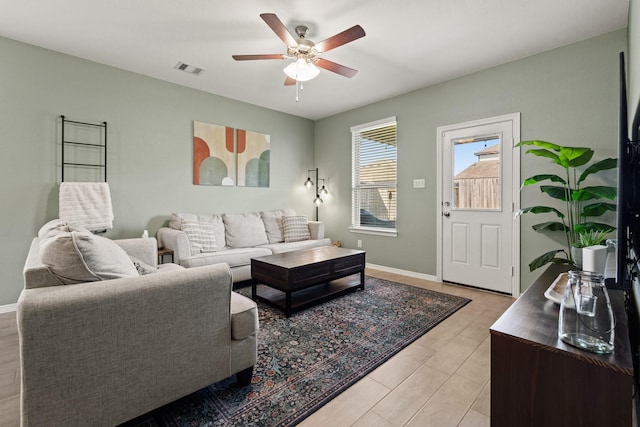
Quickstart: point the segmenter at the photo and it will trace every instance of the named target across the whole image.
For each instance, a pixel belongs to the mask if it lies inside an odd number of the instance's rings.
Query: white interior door
[[[515,275],[515,259],[518,255],[518,244],[514,244],[514,201],[513,191],[515,179],[513,170],[514,120],[496,120],[488,119],[486,123],[478,122],[439,129],[440,152],[442,156],[441,177],[441,280],[517,295]]]

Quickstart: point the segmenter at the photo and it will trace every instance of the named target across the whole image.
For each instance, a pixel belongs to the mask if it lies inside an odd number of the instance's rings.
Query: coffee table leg
[[[292,312],[292,292],[288,291],[284,294],[286,294],[285,299],[285,313],[287,318],[291,316]]]
[[[257,283],[254,281],[252,281],[252,300],[256,301],[257,289]]]
[[[360,287],[363,291],[365,288],[365,270],[363,269],[360,273],[360,279],[361,285]]]

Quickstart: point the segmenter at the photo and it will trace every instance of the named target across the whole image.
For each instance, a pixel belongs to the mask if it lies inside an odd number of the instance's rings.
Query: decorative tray
[[[555,303],[560,304],[562,300],[566,286],[568,282],[568,273],[561,273],[553,282],[549,288],[544,292],[544,296]]]

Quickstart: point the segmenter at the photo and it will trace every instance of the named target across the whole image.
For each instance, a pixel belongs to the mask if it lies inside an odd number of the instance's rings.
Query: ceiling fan
[[[365,36],[365,32],[360,25],[356,25],[317,44],[306,38],[309,29],[303,25],[295,27],[297,39],[292,35],[278,17],[272,13],[266,13],[259,15],[266,23],[287,46],[287,54],[231,55],[236,61],[251,60],[288,59],[294,61],[284,69],[286,76],[284,84],[291,85],[312,79],[318,75],[321,68],[349,78],[353,77],[358,71],[320,57],[324,53],[335,48]]]

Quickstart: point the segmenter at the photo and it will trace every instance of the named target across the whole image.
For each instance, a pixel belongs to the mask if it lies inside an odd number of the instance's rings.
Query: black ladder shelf
[[[61,181],[65,182],[65,167],[71,167],[100,168],[103,170],[103,180],[107,183],[107,122],[97,123],[91,123],[67,120],[64,115],[59,116],[62,120],[61,133],[62,152],[61,157],[62,164]],[[99,142],[92,142],[70,141],[65,139],[65,126],[87,127],[94,128],[100,132],[99,138]],[[65,161],[65,148],[73,149],[82,147],[92,150],[100,150],[99,161],[90,163],[80,162],[73,162]]]

